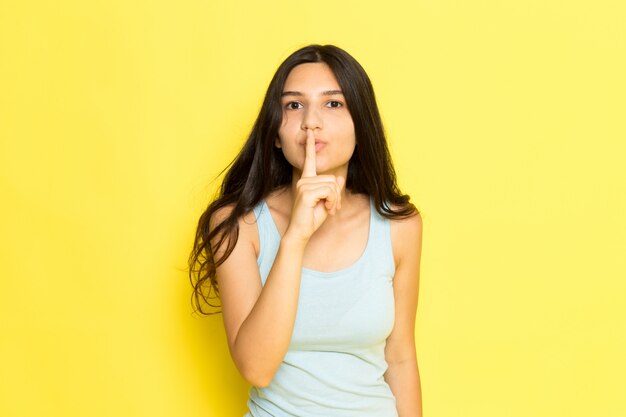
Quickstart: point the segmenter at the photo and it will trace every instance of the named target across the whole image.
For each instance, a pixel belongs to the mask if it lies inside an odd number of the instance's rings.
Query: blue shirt
[[[249,396],[247,417],[397,417],[395,398],[383,376],[388,366],[384,357],[385,342],[394,325],[394,306],[393,279],[395,268],[390,235],[390,221],[377,213],[370,198],[370,221],[367,245],[360,258],[351,265],[338,271],[326,272],[303,268],[297,313],[290,346],[270,385],[264,388],[251,387]],[[280,236],[266,203],[262,201],[254,208],[260,240],[260,252],[258,260],[262,283],[264,285],[279,247]]]

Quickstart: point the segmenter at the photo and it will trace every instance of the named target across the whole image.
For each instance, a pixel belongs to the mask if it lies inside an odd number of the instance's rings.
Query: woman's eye
[[[287,109],[294,110],[298,109],[302,107],[301,103],[295,102],[289,102],[286,106]]]
[[[329,106],[327,107],[336,108],[341,107],[343,104],[341,102],[337,101],[330,101],[327,105]]]

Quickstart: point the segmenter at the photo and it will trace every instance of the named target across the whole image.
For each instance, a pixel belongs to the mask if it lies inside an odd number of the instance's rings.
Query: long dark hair
[[[228,257],[236,245],[239,232],[238,221],[270,193],[280,187],[291,183],[292,167],[279,149],[274,146],[282,120],[281,94],[286,80],[291,70],[298,65],[306,63],[325,63],[331,68],[341,88],[354,124],[357,145],[349,163],[345,187],[353,192],[366,194],[372,197],[377,211],[383,216],[389,218],[402,218],[418,213],[407,194],[402,194],[398,187],[372,85],[365,71],[353,57],[343,50],[333,45],[309,45],[294,52],[278,68],[269,85],[261,109],[248,138],[240,152],[228,167],[217,198],[211,202],[199,219],[193,249],[189,258],[189,276],[193,288],[192,301],[197,311],[203,314],[210,314],[218,311],[207,311],[206,306],[213,310],[219,309],[219,289],[217,283],[216,270]],[[229,207],[230,213],[211,229],[210,222],[213,215],[223,207]],[[218,248],[223,255],[217,259]]]

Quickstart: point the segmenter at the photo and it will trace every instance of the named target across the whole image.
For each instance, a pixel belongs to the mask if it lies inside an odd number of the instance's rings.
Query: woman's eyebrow
[[[321,93],[321,95],[327,96],[336,95],[343,95],[342,91],[340,90],[326,90]],[[300,92],[296,91],[285,91],[281,93],[281,97],[288,96],[303,96],[304,94]]]

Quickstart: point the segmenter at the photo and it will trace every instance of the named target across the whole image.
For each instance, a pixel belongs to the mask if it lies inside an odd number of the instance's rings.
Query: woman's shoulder
[[[290,204],[286,204],[288,198],[287,187],[281,187],[272,191],[258,202],[251,209],[239,216],[238,221],[240,229],[246,229],[251,227],[256,230],[256,215],[255,210],[263,204],[265,203],[270,208],[272,212],[281,212],[284,207],[290,207]],[[235,203],[230,203],[214,211],[211,217],[210,224],[212,228],[228,219],[232,214],[235,207]]]
[[[251,244],[254,248],[257,255],[259,251],[259,239],[256,224],[256,217],[252,209],[251,210],[239,217],[237,222],[239,231],[237,238],[237,244]],[[213,229],[230,218],[235,207],[235,203],[232,203],[219,208],[211,215],[210,224],[210,228]],[[227,230],[225,230],[227,238],[230,238]]]
[[[218,225],[222,223],[230,218],[235,207],[235,203],[231,203],[217,209],[211,214],[210,221],[210,226],[212,230]],[[239,217],[238,221],[241,227],[242,222],[245,224],[250,223],[254,223],[255,217],[253,210],[251,210]]]
[[[408,216],[401,216],[390,219],[392,223],[401,227],[421,227],[422,223],[422,219],[421,212],[414,207]],[[397,212],[401,212],[406,207],[396,204],[390,204],[389,207],[392,211]]]
[[[423,228],[423,222],[421,214],[416,208],[409,216],[390,219],[391,227],[391,237],[394,256],[397,266],[404,257],[413,255],[421,251],[421,247]],[[400,210],[401,206],[391,205],[392,210]]]

